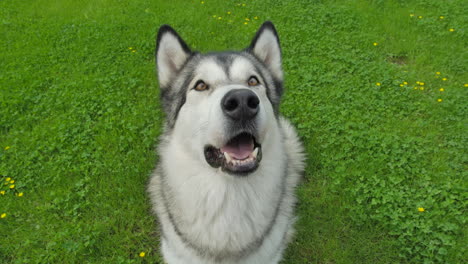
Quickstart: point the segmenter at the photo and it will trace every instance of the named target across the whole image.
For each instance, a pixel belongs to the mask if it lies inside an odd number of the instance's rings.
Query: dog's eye
[[[199,91],[203,91],[208,89],[208,85],[201,80],[197,81],[197,82],[194,87],[195,90]]]
[[[248,81],[248,85],[251,86],[255,86],[259,85],[259,81],[255,76],[251,76]]]

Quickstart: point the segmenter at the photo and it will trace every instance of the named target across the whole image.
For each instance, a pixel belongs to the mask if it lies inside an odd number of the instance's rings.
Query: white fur
[[[160,175],[156,172],[151,178],[149,189],[152,201],[156,205],[155,210],[159,217],[161,226],[166,237],[162,241],[162,252],[167,262],[173,264],[198,263],[202,264],[219,263],[243,263],[248,264],[278,263],[286,244],[282,241],[292,235],[294,221],[293,206],[295,202],[294,189],[298,182],[302,171],[304,158],[303,149],[293,128],[285,119],[281,118],[279,123],[274,122],[264,144],[264,156],[260,166],[253,174],[243,178],[237,178],[206,166],[200,166],[200,161],[194,160],[186,150],[183,142],[179,142],[176,138],[166,138],[165,147],[161,149],[161,164],[167,174],[167,186],[162,186]],[[178,209],[173,212],[180,223],[188,223],[179,226],[181,232],[190,234],[198,238],[199,244],[212,250],[238,249],[250,242],[270,221],[281,192],[282,184],[286,185],[286,192],[280,207],[278,217],[271,231],[258,250],[240,260],[225,261],[221,262],[200,256],[183,242],[172,227],[166,208],[162,205],[161,188],[169,188],[171,203]],[[281,175],[287,165],[287,176],[285,183],[281,181]]]
[[[292,209],[295,199],[293,193],[303,167],[302,147],[294,130],[285,119],[280,118],[280,122],[275,118],[272,107],[266,95],[265,87],[261,86],[252,89],[260,99],[260,107],[258,127],[263,156],[260,166],[254,173],[246,177],[236,177],[210,167],[206,162],[203,153],[203,146],[209,143],[219,147],[227,140],[224,136],[223,117],[219,102],[224,95],[233,88],[241,85],[223,85],[223,74],[219,74],[218,80],[210,83],[221,85],[208,92],[203,93],[192,90],[188,92],[186,102],[180,111],[172,133],[162,140],[160,150],[160,164],[165,174],[165,186],[162,186],[160,175],[156,172],[151,179],[149,191],[166,238],[162,242],[162,250],[164,257],[170,264],[185,263],[220,263],[213,259],[205,258],[187,246],[174,231],[166,209],[162,203],[162,187],[170,204],[171,210],[181,232],[196,239],[195,243],[216,253],[227,249],[233,251],[242,250],[246,245],[260,237],[274,216],[277,205],[281,202],[278,215],[272,230],[264,240],[262,246],[253,253],[240,260],[224,260],[224,263],[277,263],[282,256],[283,240],[292,232],[293,218]],[[202,63],[197,77],[208,79],[211,72],[216,72],[215,65],[208,61]],[[250,73],[241,71],[246,62],[239,59],[239,63],[233,63],[231,75],[245,80]],[[286,188],[283,200],[279,201],[282,188]],[[285,183],[282,177],[287,169],[287,175]]]
[[[253,74],[257,76],[259,76],[252,64],[249,60],[243,57],[238,57],[233,60],[233,61],[231,66],[229,70],[229,74],[231,78],[232,79],[239,82],[245,81],[246,76],[252,75]],[[264,83],[262,79],[260,83]]]

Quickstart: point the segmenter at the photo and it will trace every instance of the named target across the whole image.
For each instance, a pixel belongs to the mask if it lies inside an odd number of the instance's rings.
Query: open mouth
[[[209,165],[215,168],[221,167],[223,171],[230,173],[244,175],[251,173],[257,169],[262,158],[261,145],[257,143],[253,135],[244,132],[244,133],[239,134],[228,141],[225,145],[220,148],[215,147],[210,145],[205,147],[204,152],[205,158]]]

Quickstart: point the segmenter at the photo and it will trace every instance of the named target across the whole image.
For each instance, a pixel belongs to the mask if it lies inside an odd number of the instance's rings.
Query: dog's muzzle
[[[235,89],[228,92],[221,101],[221,108],[225,115],[229,120],[232,130],[228,132],[235,135],[227,141],[225,145],[219,148],[210,145],[205,147],[204,152],[205,158],[209,165],[215,168],[221,167],[223,171],[234,174],[245,175],[254,171],[258,168],[260,162],[262,157],[261,146],[256,140],[255,135],[255,119],[260,108],[260,103],[259,99],[255,93],[248,89]]]

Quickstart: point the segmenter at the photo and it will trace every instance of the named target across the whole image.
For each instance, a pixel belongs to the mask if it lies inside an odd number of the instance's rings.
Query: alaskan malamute
[[[160,28],[157,37],[156,58],[161,99],[166,118],[164,133],[160,138],[158,167],[151,177],[148,189],[161,229],[161,251],[166,262],[170,264],[246,263],[269,264],[279,262],[293,232],[295,199],[294,192],[304,168],[303,148],[294,128],[279,112],[280,99],[283,92],[283,74],[281,64],[281,51],[277,32],[272,22],[265,22],[259,29],[248,48],[239,52],[218,52],[203,54],[191,51],[187,45],[170,26],[164,25]]]

